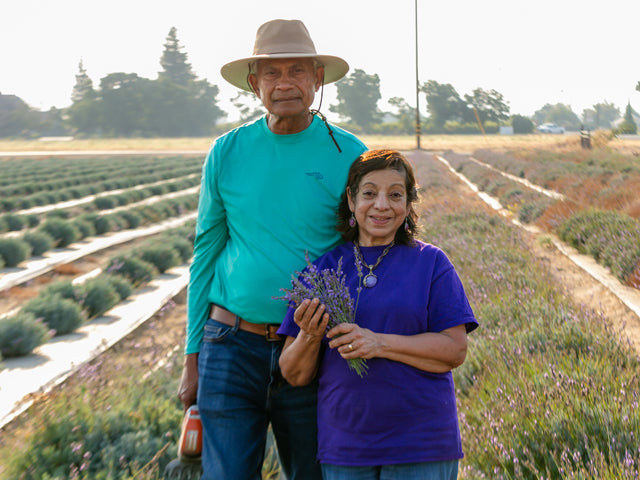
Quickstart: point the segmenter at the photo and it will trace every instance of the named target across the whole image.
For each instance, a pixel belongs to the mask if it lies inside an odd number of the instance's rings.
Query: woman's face
[[[405,173],[392,169],[371,171],[363,177],[358,187],[358,191],[353,199],[348,189],[347,193],[350,210],[354,213],[358,227],[358,243],[363,246],[370,246],[387,245],[394,239],[397,229],[402,227],[408,213],[407,194],[405,184]]]

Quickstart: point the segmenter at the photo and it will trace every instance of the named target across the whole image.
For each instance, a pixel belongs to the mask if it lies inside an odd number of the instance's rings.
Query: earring
[[[355,215],[354,217],[353,211],[349,220],[349,225],[352,229],[355,226],[356,222]]]
[[[409,229],[408,218],[407,216],[405,219],[404,227],[405,231],[407,231],[408,233]]]

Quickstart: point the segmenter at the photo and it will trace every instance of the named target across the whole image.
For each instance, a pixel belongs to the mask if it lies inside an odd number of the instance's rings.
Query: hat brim
[[[295,53],[297,54],[283,53],[281,54],[273,54],[257,55],[236,60],[223,65],[221,69],[221,75],[226,81],[240,89],[250,92],[254,92],[248,82],[249,68],[251,63],[257,60],[266,59],[297,58],[314,58],[324,66],[324,84],[328,84],[336,81],[345,76],[349,69],[349,65],[346,61],[339,57],[327,55],[307,54]]]

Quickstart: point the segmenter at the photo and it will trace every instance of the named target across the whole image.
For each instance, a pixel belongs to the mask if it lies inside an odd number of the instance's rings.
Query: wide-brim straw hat
[[[343,77],[349,71],[349,66],[346,61],[339,57],[330,55],[321,55],[317,54],[315,46],[305,25],[299,20],[289,20],[275,19],[260,26],[257,32],[254,46],[253,55],[230,62],[222,66],[221,71],[222,77],[231,84],[243,90],[251,92],[253,91],[248,82],[248,76],[250,72],[250,66],[254,61],[264,59],[293,58],[314,58],[324,67],[324,84],[328,84],[336,81]]]

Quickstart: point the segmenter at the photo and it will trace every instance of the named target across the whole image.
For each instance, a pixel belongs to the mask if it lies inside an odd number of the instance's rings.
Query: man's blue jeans
[[[199,378],[198,405],[203,427],[203,450],[202,454],[203,480],[260,480],[268,425],[271,423],[277,446],[281,468],[288,480],[322,480],[320,465],[316,462],[317,444],[317,383],[302,387],[292,387],[282,378],[278,362],[283,342],[268,342],[265,337],[231,327],[209,318],[205,326],[205,332],[198,359]]]

